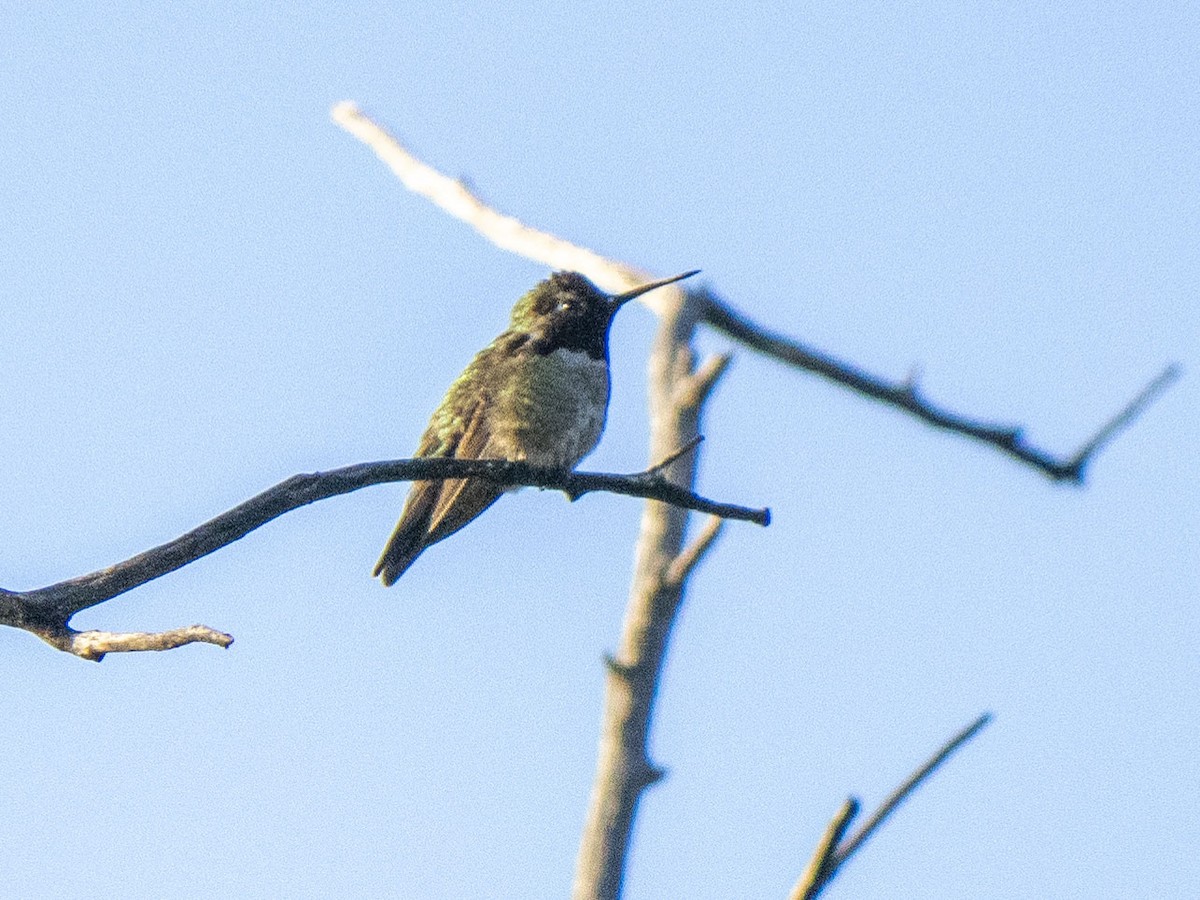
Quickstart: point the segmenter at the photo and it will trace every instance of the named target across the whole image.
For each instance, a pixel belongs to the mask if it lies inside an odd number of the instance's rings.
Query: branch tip
[[[1182,377],[1182,367],[1177,363],[1169,364],[1117,413],[1090,438],[1063,467],[1065,477],[1082,484],[1090,461],[1119,433],[1128,427],[1176,381]]]
[[[228,648],[235,639],[230,635],[198,624],[156,633],[117,633],[101,631],[76,632],[71,635],[69,643],[64,649],[84,659],[100,662],[108,653],[123,652],[166,651],[193,643],[206,643]]]
[[[408,190],[427,199],[447,214],[473,228],[499,248],[513,252],[553,269],[577,271],[589,277],[605,290],[625,290],[650,280],[646,274],[544,231],[532,228],[514,217],[503,214],[484,203],[462,181],[451,178],[415,157],[386,129],[348,100],[334,105],[331,115],[334,122],[374,152]],[[647,294],[643,302],[654,310],[661,301],[653,294]]]
[[[668,774],[667,768],[653,764],[647,761],[642,774],[641,783],[642,790],[648,788],[658,783],[666,778]]]
[[[841,867],[883,823],[908,796],[958,749],[971,739],[993,719],[992,713],[985,712],[949,740],[886,799],[871,817],[850,836],[846,836],[852,821],[860,810],[860,803],[852,796],[847,800],[829,825],[790,895],[789,900],[812,900],[818,896],[833,878]]]

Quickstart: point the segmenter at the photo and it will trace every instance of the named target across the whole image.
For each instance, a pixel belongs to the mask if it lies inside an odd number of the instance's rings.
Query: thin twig
[[[849,798],[829,825],[790,895],[790,900],[814,900],[832,880],[839,870],[861,847],[906,798],[956,751],[971,739],[993,719],[991,713],[985,713],[950,739],[886,799],[869,819],[852,835],[843,842],[842,838],[860,809],[856,798]]]
[[[724,520],[718,517],[712,516],[707,521],[699,533],[672,562],[668,568],[664,579],[667,584],[682,586],[698,564],[710,550],[723,530]]]
[[[683,446],[677,449],[658,462],[654,464],[642,474],[650,476],[659,475],[676,461],[698,447],[705,440],[703,435],[697,434]]]
[[[973,738],[993,720],[992,713],[984,713],[948,741],[923,765],[918,769],[886,799],[872,815],[849,837],[838,852],[837,865],[843,865],[874,833],[884,822],[916,789],[923,782],[954,753]]]
[[[679,402],[685,406],[700,406],[707,401],[715,387],[727,370],[732,360],[732,354],[728,353],[711,354],[696,370],[693,375],[682,382]]]
[[[902,382],[891,382],[870,374],[858,367],[757,324],[736,311],[710,290],[701,287],[688,292],[703,304],[703,321],[734,339],[764,354],[798,368],[815,373],[870,398],[901,409],[933,426],[983,442],[1032,467],[1054,480],[1082,484],[1088,466],[1097,453],[1118,432],[1127,426],[1181,374],[1178,365],[1169,365],[1118,414],[1104,426],[1071,458],[1061,458],[1030,444],[1019,427],[998,425],[968,418],[938,407],[921,396],[913,373]]]
[[[1117,414],[1080,448],[1067,466],[1078,473],[1078,480],[1082,481],[1088,464],[1104,446],[1112,440],[1116,434],[1128,426],[1175,381],[1182,377],[1182,367],[1177,364],[1169,365]]]

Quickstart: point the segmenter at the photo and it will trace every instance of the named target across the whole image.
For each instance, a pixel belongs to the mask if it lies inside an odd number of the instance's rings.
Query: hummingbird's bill
[[[650,291],[691,277],[701,272],[698,268],[681,274],[640,285],[626,292],[611,296],[610,303],[614,312],[626,303]]]

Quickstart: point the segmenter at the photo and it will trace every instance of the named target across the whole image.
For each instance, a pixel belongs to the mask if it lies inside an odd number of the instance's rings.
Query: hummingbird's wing
[[[493,483],[476,479],[449,479],[440,481],[417,481],[413,483],[402,514],[372,574],[381,577],[385,587],[393,584],[426,548],[452,534],[484,511],[503,493],[503,489]],[[455,458],[484,458],[499,454],[492,448],[486,413],[486,399],[482,398],[469,413],[468,423],[460,438],[451,446],[440,446],[436,432],[432,427],[423,437],[414,456],[446,455]]]
[[[483,479],[448,479],[443,481],[429,520],[426,546],[446,538],[463,527],[487,509],[504,492],[501,486]],[[451,454],[454,458],[469,459],[482,459],[499,457],[503,455],[493,444],[485,408],[488,401],[482,401],[477,406],[462,437]]]

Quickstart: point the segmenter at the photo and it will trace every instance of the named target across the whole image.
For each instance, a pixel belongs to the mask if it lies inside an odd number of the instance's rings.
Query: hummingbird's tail
[[[424,543],[419,543],[415,546],[398,539],[396,534],[385,548],[373,571],[373,576],[380,577],[384,586],[389,587],[395,583],[411,565],[425,548]]]
[[[382,578],[383,585],[389,587],[396,582],[430,543],[429,528],[438,493],[441,487],[440,483],[415,482],[402,514],[385,547],[373,571],[373,576]]]
[[[503,487],[478,479],[448,479],[441,482],[415,481],[402,514],[374,570],[374,575],[380,577],[385,586],[391,586],[427,547],[450,536],[486,510],[503,492]]]

